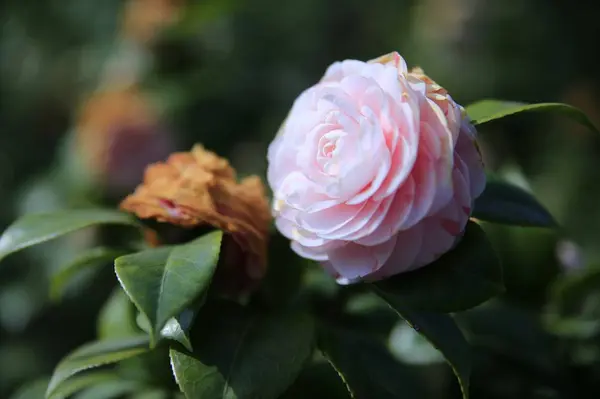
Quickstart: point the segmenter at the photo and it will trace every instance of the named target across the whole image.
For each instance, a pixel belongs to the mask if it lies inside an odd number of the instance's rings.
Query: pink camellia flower
[[[455,103],[447,92],[418,69],[409,71],[401,56],[395,52],[368,62],[349,60],[332,64],[319,83],[303,92],[297,99],[268,152],[268,180],[274,194],[273,208],[278,229],[291,240],[294,251],[306,258],[318,261],[342,284],[363,280],[372,281],[415,269],[431,263],[453,247],[461,237],[470,215],[474,199],[480,195],[486,184],[481,156],[476,143],[476,132],[462,107]]]

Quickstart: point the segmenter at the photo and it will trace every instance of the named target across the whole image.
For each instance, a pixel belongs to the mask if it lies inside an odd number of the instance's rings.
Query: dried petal
[[[266,268],[266,253],[270,215],[269,206],[261,180],[257,176],[248,177],[237,183],[235,172],[226,160],[207,150],[202,145],[195,145],[191,152],[173,153],[167,161],[151,165],[147,168],[143,183],[120,204],[121,209],[131,212],[143,219],[151,219],[186,228],[205,226],[211,226],[226,232],[242,251],[245,257],[244,268],[245,276],[254,281],[258,280],[264,275]]]

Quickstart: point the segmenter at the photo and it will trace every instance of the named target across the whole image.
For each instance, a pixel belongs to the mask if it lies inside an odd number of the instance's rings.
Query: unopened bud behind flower
[[[76,129],[76,146],[79,157],[92,178],[112,194],[118,195],[133,189],[142,178],[145,167],[149,164],[165,158],[173,148],[172,136],[158,119],[158,112],[149,99],[136,85],[124,88],[107,89],[93,94],[84,104],[79,114]]]
[[[127,0],[123,10],[123,23],[121,33],[122,37],[140,44],[147,44],[152,42],[163,29],[176,22],[182,13],[182,9],[185,4],[185,0]]]

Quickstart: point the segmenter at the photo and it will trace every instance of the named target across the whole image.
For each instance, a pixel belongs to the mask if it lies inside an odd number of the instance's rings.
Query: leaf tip
[[[220,245],[222,241],[223,235],[223,231],[221,230],[216,230],[212,232],[208,234],[207,233],[207,237],[210,237],[210,239],[215,241],[215,243]]]
[[[187,350],[192,353],[193,353],[194,350],[192,345],[190,341],[188,340],[182,340],[181,343],[184,347]]]
[[[160,334],[161,333],[157,333],[156,330],[154,330],[149,333],[150,342],[149,340],[149,346],[151,350],[154,350],[158,345],[161,339]]]
[[[8,236],[4,233],[0,238],[0,262],[8,255],[13,251],[10,247],[11,247],[10,237]]]
[[[56,389],[56,382],[53,377],[49,382],[48,385],[48,386],[45,392],[44,399],[54,399],[54,393]]]

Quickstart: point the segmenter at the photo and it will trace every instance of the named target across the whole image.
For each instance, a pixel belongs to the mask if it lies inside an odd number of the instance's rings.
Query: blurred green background
[[[6,0],[0,3],[2,30],[0,44],[0,224],[3,231],[19,214],[94,204],[114,206],[139,183],[145,165],[198,142],[230,159],[241,175],[266,172],[266,148],[297,94],[317,81],[332,61],[350,58],[367,60],[397,49],[411,66],[421,66],[463,106],[483,97],[532,102],[563,101],[581,108],[600,126],[600,71],[597,67],[600,3],[538,0],[308,0],[289,2],[270,0],[46,0]],[[486,126],[480,133],[487,168],[534,192],[563,226],[560,232],[485,225],[504,262],[507,292],[501,299],[459,316],[473,343],[476,356],[472,393],[474,398],[600,398],[600,244],[600,138],[567,121],[529,115]],[[48,282],[51,275],[80,251],[106,239],[100,230],[87,230],[12,256],[0,264],[0,398],[6,397],[25,382],[49,374],[58,360],[73,348],[95,337],[95,319],[116,281],[109,265],[81,275],[60,300],[49,300]],[[414,369],[427,393],[413,397],[458,398],[453,377],[438,355],[412,332],[399,324],[387,340],[397,360]],[[309,394],[313,397],[337,397],[323,391]],[[271,265],[285,264],[281,259],[271,259]]]

